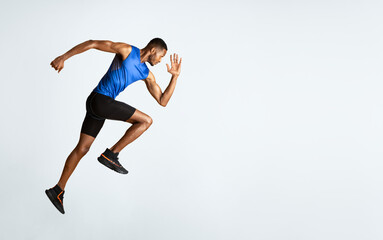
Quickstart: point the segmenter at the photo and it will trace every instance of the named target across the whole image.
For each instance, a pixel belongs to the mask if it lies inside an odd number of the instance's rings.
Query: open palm
[[[171,67],[170,69],[168,64],[166,64],[167,68],[167,71],[173,75],[178,75],[180,74],[182,58],[179,59],[179,63],[178,60],[178,54],[173,54],[173,58],[171,54],[170,57]]]

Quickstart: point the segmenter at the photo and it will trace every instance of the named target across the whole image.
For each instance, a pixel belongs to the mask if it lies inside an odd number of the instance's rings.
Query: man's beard
[[[152,58],[153,60],[153,55],[149,55],[148,62],[152,65],[150,66],[154,66],[153,63]]]

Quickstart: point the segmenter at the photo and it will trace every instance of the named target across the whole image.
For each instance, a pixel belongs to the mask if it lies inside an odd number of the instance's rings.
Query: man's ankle
[[[115,151],[114,148],[110,148],[109,150],[116,156],[120,155],[119,154],[119,152]]]
[[[56,185],[63,191],[65,187],[65,185],[63,185],[59,183],[57,184]]]

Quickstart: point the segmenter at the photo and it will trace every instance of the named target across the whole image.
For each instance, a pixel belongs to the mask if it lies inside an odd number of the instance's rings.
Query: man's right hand
[[[50,65],[56,70],[58,70],[58,74],[64,67],[64,62],[65,60],[63,56],[58,56],[60,57],[55,58],[51,63]]]

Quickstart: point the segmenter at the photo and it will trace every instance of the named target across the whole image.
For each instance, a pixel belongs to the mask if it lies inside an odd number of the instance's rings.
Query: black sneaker
[[[98,157],[98,161],[102,164],[111,169],[119,173],[123,174],[127,174],[128,172],[119,162],[117,157],[119,153],[114,153],[110,150],[107,148],[103,154],[102,153],[100,157]]]
[[[55,207],[63,214],[65,213],[63,205],[63,196],[65,191],[61,189],[58,185],[57,185],[52,188],[46,190],[45,192],[48,197]]]

